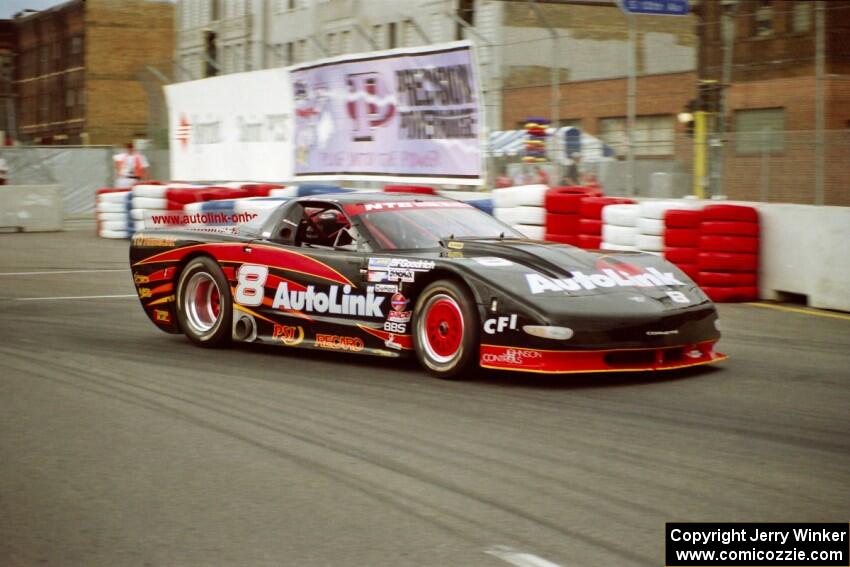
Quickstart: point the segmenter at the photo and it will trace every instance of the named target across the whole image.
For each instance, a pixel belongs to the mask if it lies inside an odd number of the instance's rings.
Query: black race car
[[[716,362],[726,357],[712,350],[719,337],[716,308],[699,287],[673,265],[654,255],[583,250],[565,245],[529,240],[491,216],[461,202],[432,196],[358,192],[296,199],[284,203],[260,223],[244,226],[231,234],[183,230],[136,233],[129,252],[133,276],[143,308],[156,326],[170,333],[182,332],[197,345],[211,347],[237,341],[388,356],[414,354],[428,371],[443,378],[460,377],[473,367],[547,373],[666,370]]]

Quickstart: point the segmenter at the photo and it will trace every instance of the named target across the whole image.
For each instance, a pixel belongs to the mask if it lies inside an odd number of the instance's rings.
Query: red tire
[[[586,197],[581,201],[580,210],[580,216],[586,219],[601,219],[602,209],[604,206],[612,204],[632,204],[636,201],[630,199],[611,197]]]
[[[130,189],[122,188],[101,188],[96,190],[97,195],[109,193],[127,192]]]
[[[690,264],[680,263],[682,264],[677,264],[677,267],[693,280],[699,284],[699,271],[698,267],[696,263]]]
[[[221,187],[209,187],[204,189],[200,190],[200,200],[205,201],[243,198],[248,196],[248,192],[239,188]]]
[[[572,234],[568,235],[551,233],[546,232],[543,240],[553,242],[575,246],[579,246],[579,236]]]
[[[594,236],[601,236],[602,232],[602,226],[603,224],[601,220],[581,218],[578,225],[578,233],[580,234]]]
[[[683,228],[688,229],[699,228],[702,216],[700,211],[682,210],[671,209],[666,211],[664,215],[665,226],[669,229],[672,228]]]
[[[202,190],[194,188],[172,188],[166,190],[165,197],[171,201],[187,204],[197,202],[202,200]]]
[[[546,191],[544,198],[544,207],[547,211],[552,213],[573,214],[578,214],[580,209],[581,201],[587,195],[583,193],[567,192],[559,190],[562,188],[554,188]]]
[[[405,193],[420,194],[437,195],[436,191],[431,187],[426,186],[404,185],[386,185],[384,188],[384,192],[393,193]]]
[[[709,252],[713,251],[720,252],[749,253],[758,253],[759,249],[759,238],[736,236],[702,235],[699,241],[699,247],[701,251]]]
[[[758,269],[758,255],[754,254],[715,252],[699,252],[697,261],[700,271],[741,272],[756,272]]]
[[[670,247],[695,247],[699,244],[700,238],[700,229],[676,228],[667,228],[664,233],[664,238],[665,246]]]
[[[167,203],[166,209],[170,211],[175,211],[173,210],[182,211],[184,207],[184,204],[176,201],[168,200]]]
[[[547,212],[545,216],[545,225],[547,233],[563,235],[577,235],[579,226],[579,218],[577,214],[563,214]]]
[[[759,299],[758,288],[751,286],[725,287],[707,286],[703,285],[701,288],[709,297],[712,301],[719,302],[740,302],[755,301]]]
[[[718,235],[741,236],[759,236],[759,224],[751,222],[719,221],[704,222],[700,225],[700,229],[703,235]]]
[[[602,239],[600,236],[596,236],[584,234],[580,234],[578,237],[578,246],[584,249],[598,249],[601,247]]]
[[[712,272],[700,271],[698,275],[698,282],[702,285],[722,287],[756,286],[759,278],[755,272]]]
[[[702,219],[704,222],[717,221],[758,222],[758,212],[755,208],[747,206],[731,205],[707,205],[702,212]]]
[[[698,259],[699,250],[695,247],[665,247],[664,252],[664,257],[669,261],[677,265],[686,264],[696,264]]]
[[[603,196],[602,190],[598,186],[595,185],[591,186],[556,186],[551,188],[563,192],[570,192],[576,194],[581,194],[587,197],[599,197]]]

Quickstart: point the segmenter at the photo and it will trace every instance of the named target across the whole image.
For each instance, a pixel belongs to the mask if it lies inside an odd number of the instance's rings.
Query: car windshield
[[[469,237],[492,238],[524,238],[520,234],[489,215],[473,207],[462,203],[449,201],[426,201],[382,204],[385,208],[377,210],[364,210],[369,207],[357,206],[357,210],[351,210],[383,249],[427,249],[439,247],[441,239]]]

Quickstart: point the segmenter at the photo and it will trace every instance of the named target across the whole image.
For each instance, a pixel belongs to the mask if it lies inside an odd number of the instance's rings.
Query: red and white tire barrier
[[[712,300],[720,302],[741,301],[755,301],[759,298],[758,285],[759,253],[760,248],[758,211],[754,207],[721,204],[707,206],[703,211],[700,231],[697,281],[705,292]]]
[[[639,217],[640,204],[611,204],[602,209],[602,238],[600,249],[622,251],[637,251],[635,243],[637,232],[636,224]]]
[[[105,188],[97,190],[95,200],[96,232],[99,237],[108,238],[127,238],[129,234],[129,206],[130,190],[121,188]]]
[[[582,199],[579,210],[578,241],[578,246],[584,249],[599,249],[602,244],[603,222],[602,217],[603,211],[607,206],[622,204],[634,204],[633,200],[622,198],[598,196],[591,196]]]
[[[570,186],[566,187],[553,187],[546,192],[544,200],[545,216],[545,240],[576,246],[579,246],[581,211],[583,201],[589,198],[601,196],[601,191],[596,187]]]

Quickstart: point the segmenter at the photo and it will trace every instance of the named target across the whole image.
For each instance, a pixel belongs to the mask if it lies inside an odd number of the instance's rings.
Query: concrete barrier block
[[[61,188],[57,185],[10,185],[0,187],[0,229],[11,229],[26,232],[62,231],[63,225],[64,209]]]

